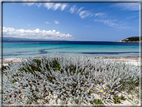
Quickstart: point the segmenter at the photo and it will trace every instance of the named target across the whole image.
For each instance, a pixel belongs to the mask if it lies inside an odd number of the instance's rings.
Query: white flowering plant
[[[139,86],[140,68],[134,65],[130,65],[123,63],[119,63],[114,61],[106,60],[100,57],[93,58],[89,57],[81,56],[81,57],[73,55],[45,55],[39,58],[29,58],[20,62],[16,64],[12,63],[7,66],[3,67],[3,104],[23,104],[21,105],[28,104],[51,104],[51,102],[54,104],[105,104],[113,102],[113,97],[120,94],[125,91],[133,91],[134,88]],[[131,82],[131,87],[130,85]]]

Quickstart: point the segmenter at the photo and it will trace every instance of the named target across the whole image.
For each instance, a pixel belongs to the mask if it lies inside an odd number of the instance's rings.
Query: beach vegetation
[[[121,100],[125,100],[125,97],[122,95],[120,96]]]
[[[118,95],[113,97],[115,105],[116,104],[120,103],[120,98],[118,98]]]
[[[113,97],[115,105],[116,104],[121,103],[122,100],[126,100],[124,96],[122,95],[119,97],[118,95],[114,95]]]
[[[90,104],[102,105],[103,105],[103,103],[101,99],[95,99],[89,103],[92,103]]]
[[[55,104],[93,104],[97,105],[98,104],[106,104],[112,102],[115,104],[120,103],[120,100],[128,99],[126,94],[121,94],[124,92],[129,93],[127,92],[138,93],[140,88],[136,88],[140,85],[139,84],[140,68],[136,66],[123,63],[119,63],[114,61],[106,60],[100,57],[94,58],[82,56],[81,57],[72,55],[45,55],[40,58],[28,58],[16,64],[12,63],[7,66],[3,67],[3,104],[49,104],[51,101]],[[122,95],[118,98],[119,93],[120,94]],[[138,95],[134,96],[138,99]]]

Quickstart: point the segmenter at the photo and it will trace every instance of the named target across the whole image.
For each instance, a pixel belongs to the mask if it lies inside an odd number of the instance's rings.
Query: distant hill
[[[139,38],[141,37],[138,36],[134,36],[136,37],[131,37],[124,39],[120,41],[117,42],[139,42]],[[142,36],[140,41],[141,43],[142,41]]]
[[[39,39],[33,39],[21,38],[7,37],[3,37],[3,42],[16,41],[67,41],[65,40],[53,40]],[[1,39],[1,38],[0,37],[0,39]]]
[[[22,38],[18,38],[10,37],[3,37],[3,41],[26,41],[31,39]]]

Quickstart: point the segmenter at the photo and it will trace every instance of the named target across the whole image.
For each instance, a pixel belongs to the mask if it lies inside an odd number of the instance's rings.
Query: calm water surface
[[[69,54],[82,55],[94,57],[98,56],[107,57],[132,57],[139,56],[139,43],[130,43],[112,42],[92,42],[66,41],[51,41],[47,42],[39,41],[36,41],[32,42],[3,42],[3,58],[7,58],[22,57],[31,57],[40,56],[46,54],[55,54],[53,53],[62,54]]]

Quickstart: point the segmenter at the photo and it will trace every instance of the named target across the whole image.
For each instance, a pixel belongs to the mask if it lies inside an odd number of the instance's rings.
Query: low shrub
[[[115,100],[112,98],[118,95],[122,91],[131,90],[132,86],[128,83],[133,83],[133,88],[138,86],[139,84],[140,69],[136,66],[123,63],[114,62],[109,60],[105,60],[102,58],[96,58],[82,57],[70,55],[65,56],[61,55],[47,55],[37,59],[33,58],[29,58],[24,60],[17,64],[9,64],[9,66],[3,68],[3,103],[6,104],[48,104],[53,100],[57,104],[92,104],[93,101],[95,105],[96,104],[102,104]],[[97,96],[100,100],[95,100]]]

